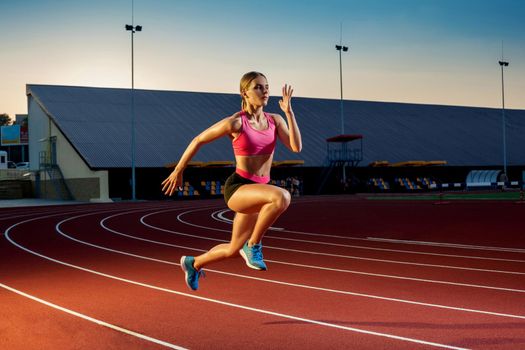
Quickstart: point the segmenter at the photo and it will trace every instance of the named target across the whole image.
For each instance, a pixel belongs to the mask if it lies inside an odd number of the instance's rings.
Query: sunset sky
[[[259,1],[243,0],[134,0],[134,24],[143,25],[143,31],[135,35],[135,87],[146,89],[237,93],[240,76],[251,69],[267,74],[272,95],[279,95],[281,84],[293,84],[297,96],[340,99],[339,80],[339,57],[334,45],[340,41],[341,22],[343,44],[351,48],[343,56],[344,99],[474,106],[501,107],[501,73],[498,61],[503,53],[511,65],[505,69],[505,101],[508,108],[525,109],[525,0],[486,1],[482,0],[310,0],[298,1],[276,0]],[[130,33],[125,31],[124,24],[131,24],[131,0],[40,0],[0,0],[0,80],[0,113],[21,114],[28,112],[24,86],[29,83],[58,85],[129,88],[131,83],[131,56]]]

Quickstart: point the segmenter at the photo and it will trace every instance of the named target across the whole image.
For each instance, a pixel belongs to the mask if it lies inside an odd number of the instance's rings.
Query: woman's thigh
[[[240,187],[231,197],[228,202],[228,207],[232,210],[239,213],[249,214],[258,213],[264,205],[274,202],[286,202],[286,207],[290,201],[290,194],[286,190],[276,186],[265,184],[247,184]]]

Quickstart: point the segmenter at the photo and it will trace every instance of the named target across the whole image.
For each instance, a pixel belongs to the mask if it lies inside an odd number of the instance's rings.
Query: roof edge
[[[475,108],[480,109],[501,110],[501,107],[478,106],[466,105],[456,105],[448,104],[413,102],[388,101],[382,100],[356,100],[342,99],[346,102],[358,102],[384,104],[409,105],[437,107]],[[140,89],[134,88],[135,91],[154,92],[190,93],[208,94],[217,95],[233,95],[238,96],[238,92],[218,92],[200,91],[178,90],[166,90],[144,89]],[[132,88],[114,87],[86,86],[72,85],[37,84],[27,83],[26,86],[28,90],[32,86],[54,87],[75,88],[102,89],[111,89],[125,91]],[[316,97],[310,96],[295,96],[296,99],[314,99],[332,101],[340,101],[340,99],[336,98]],[[513,108],[504,108],[508,111],[525,111],[525,109]],[[280,97],[280,95],[270,95],[273,97]]]

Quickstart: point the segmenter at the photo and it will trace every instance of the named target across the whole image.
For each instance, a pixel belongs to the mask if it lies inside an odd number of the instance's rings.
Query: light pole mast
[[[340,107],[341,127],[341,133],[343,136],[344,132],[344,123],[343,102],[343,89],[342,68],[342,52],[346,52],[348,51],[348,47],[341,44],[339,45],[335,45],[337,51],[339,51],[340,74]]]
[[[344,135],[345,132],[344,127],[344,121],[343,98],[343,89],[342,66],[342,52],[347,52],[349,47],[342,45],[342,24],[341,22],[340,41],[339,45],[335,45],[336,50],[339,52],[340,79],[340,108],[341,130],[341,135]],[[342,148],[341,152],[342,170],[342,178],[343,184],[346,184],[346,156],[347,158],[346,149],[346,144],[342,142]]]
[[[507,178],[507,168],[506,145],[506,124],[505,109],[504,86],[504,67],[507,67],[509,64],[509,62],[505,61],[503,59],[499,61],[499,65],[501,66],[501,73],[502,95],[502,123],[503,145],[503,163],[505,179]]]
[[[136,189],[135,166],[135,123],[134,88],[134,33],[142,31],[142,26],[138,25],[134,26],[133,4],[132,0],[132,24],[130,25],[126,24],[125,27],[126,31],[131,31],[131,163],[132,177],[131,181],[132,193],[132,200],[135,201],[136,199]]]

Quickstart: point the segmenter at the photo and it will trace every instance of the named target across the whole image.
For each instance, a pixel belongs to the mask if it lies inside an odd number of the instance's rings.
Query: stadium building
[[[340,100],[295,97],[293,107],[303,136],[303,151],[296,155],[278,143],[274,158],[273,180],[284,180],[293,176],[303,180],[305,193],[338,192],[343,178],[347,180],[347,190],[365,190],[384,189],[383,182],[390,190],[401,179],[412,178],[414,186],[426,186],[426,180],[441,182],[464,182],[470,170],[493,170],[492,175],[500,175],[503,165],[502,109],[344,100],[345,130],[349,135],[340,136]],[[29,125],[29,160],[35,183],[35,191],[42,197],[60,197],[80,200],[105,201],[131,198],[131,171],[132,97],[130,89],[79,87],[29,84],[27,88]],[[138,199],[162,199],[160,185],[193,137],[220,119],[230,115],[240,109],[240,96],[235,94],[143,90],[134,90],[136,190]],[[202,147],[185,173],[188,190],[183,195],[212,195],[220,193],[220,185],[234,169],[234,157],[229,139],[224,138]],[[521,181],[525,167],[525,110],[506,110],[506,158],[509,180]],[[265,111],[280,113],[277,97],[272,97]]]

